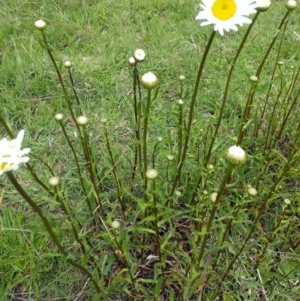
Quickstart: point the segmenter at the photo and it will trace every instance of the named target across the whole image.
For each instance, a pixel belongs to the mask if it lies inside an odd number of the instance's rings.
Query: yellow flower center
[[[0,165],[0,170],[3,171],[7,165],[7,162],[2,162]]]
[[[212,12],[215,17],[220,20],[224,21],[229,19],[233,17],[235,14],[237,10],[237,6],[235,2],[235,0],[216,0],[213,5],[212,8]]]

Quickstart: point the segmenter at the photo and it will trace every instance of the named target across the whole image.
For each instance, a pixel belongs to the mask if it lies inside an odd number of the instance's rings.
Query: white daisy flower
[[[24,135],[24,130],[21,130],[18,134],[16,139],[9,141],[5,138],[1,140],[0,141],[0,175],[1,175],[5,172],[17,170],[20,164],[22,163],[26,163],[28,162],[30,158],[26,156],[30,151],[30,148],[26,148],[22,150],[21,149],[21,145]]]
[[[258,5],[255,0],[202,0],[202,4],[200,4],[202,9],[197,16],[195,20],[205,20],[199,25],[204,26],[212,24],[214,25],[214,30],[219,32],[222,36],[224,34],[224,30],[228,32],[228,31],[232,30],[237,31],[238,29],[237,25],[249,24],[253,21],[249,18],[246,17],[255,12]]]

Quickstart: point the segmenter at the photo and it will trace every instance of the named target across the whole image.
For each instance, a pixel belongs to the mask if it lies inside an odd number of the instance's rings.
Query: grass
[[[238,32],[216,37],[207,59],[196,104],[191,137],[182,179],[176,189],[182,193],[179,197],[167,198],[177,171],[176,163],[167,159],[168,155],[177,156],[178,98],[184,98],[183,115],[186,122],[196,74],[212,28],[202,27],[194,20],[199,8],[198,1],[144,0],[124,1],[50,1],[46,4],[42,1],[0,1],[2,9],[0,13],[0,94],[1,112],[14,131],[25,128],[26,134],[23,145],[28,146],[63,179],[59,192],[67,195],[68,204],[80,223],[92,224],[93,220],[84,204],[85,200],[73,160],[60,127],[54,117],[59,111],[67,116],[66,129],[74,144],[80,160],[84,160],[74,134],[78,130],[72,125],[67,106],[40,34],[34,27],[34,22],[42,17],[47,23],[47,37],[65,81],[69,79],[62,63],[68,58],[74,65],[72,71],[83,114],[89,117],[90,142],[99,166],[102,186],[101,199],[107,213],[105,223],[109,230],[91,231],[85,235],[93,241],[93,247],[90,251],[97,260],[95,266],[83,255],[71,234],[69,222],[55,199],[41,189],[22,167],[15,176],[45,213],[60,241],[80,263],[87,263],[99,283],[101,294],[96,295],[91,280],[81,271],[73,267],[54,245],[38,217],[15,191],[5,177],[1,177],[2,201],[0,208],[0,300],[160,300],[249,300],[297,300],[300,291],[299,280],[299,163],[296,159],[278,185],[273,186],[283,171],[291,150],[296,148],[298,105],[292,112],[279,145],[275,145],[269,153],[265,144],[273,141],[267,135],[267,128],[277,132],[275,119],[280,121],[289,106],[279,103],[275,118],[270,119],[271,111],[261,120],[253,118],[249,126],[250,133],[257,121],[262,123],[256,138],[252,133],[245,137],[242,144],[248,152],[247,164],[233,170],[215,216],[202,260],[196,261],[191,254],[198,254],[213,207],[209,194],[218,191],[227,167],[223,154],[229,145],[233,145],[240,129],[241,119],[250,88],[249,77],[255,73],[286,9],[281,1],[274,1],[270,10],[259,17],[247,41],[234,71],[220,128],[210,161],[215,167],[210,170],[203,166],[203,155],[207,150],[217,120],[230,63],[247,29],[243,26]],[[151,70],[159,78],[159,92],[151,108],[148,143],[149,153],[153,153],[158,135],[165,139],[156,148],[156,169],[160,172],[154,188],[151,180],[145,194],[140,177],[131,182],[134,119],[132,105],[132,69],[128,65],[128,59],[136,48],[146,49],[147,59],[138,67],[141,75]],[[278,60],[283,61],[282,72],[277,72],[270,95],[271,103],[275,102],[279,91],[286,93],[292,74],[299,64],[299,14],[292,13]],[[255,109],[260,112],[263,108],[276,56],[275,49],[268,58],[256,90]],[[116,166],[123,185],[121,197],[125,196],[127,221],[122,220],[111,166]],[[251,238],[226,279],[219,281],[248,235],[256,216],[260,217]],[[38,159],[31,157],[31,162],[42,181],[47,182],[51,174],[41,166]],[[109,119],[106,126],[116,164],[112,164],[107,148],[101,118]],[[159,265],[150,255],[157,254],[157,236],[162,243],[164,265]],[[132,287],[126,259],[130,264],[138,283],[136,287]],[[196,195],[196,203],[190,201],[200,174],[203,178]],[[247,184],[257,188],[258,196],[249,196]],[[262,215],[258,215],[260,206],[272,191]],[[111,224],[116,219],[121,221],[121,227],[114,230]],[[181,95],[179,75],[186,75]],[[157,200],[156,208],[148,208],[145,203]],[[152,225],[159,218],[159,235]],[[144,251],[144,270],[138,265]],[[162,282],[161,269],[165,269],[167,278]],[[284,204],[283,199],[291,199],[291,205]],[[223,242],[222,235],[228,230],[229,234]],[[298,79],[293,96],[297,96]],[[150,209],[150,216],[143,215]],[[2,136],[7,134],[1,127]],[[90,188],[88,180],[84,185]],[[215,256],[220,252],[219,261]]]

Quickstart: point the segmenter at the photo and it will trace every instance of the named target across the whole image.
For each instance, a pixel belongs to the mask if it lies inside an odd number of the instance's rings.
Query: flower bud
[[[53,186],[53,187],[58,185],[59,183],[59,178],[57,177],[51,177],[49,180],[49,185]]]
[[[227,161],[234,165],[241,165],[245,163],[246,159],[246,154],[244,150],[239,146],[234,145],[234,146],[229,147],[226,153],[226,157]]]
[[[178,197],[182,195],[180,191],[179,190],[175,190],[175,192],[174,192],[177,197],[178,195]]]
[[[249,187],[248,190],[249,195],[252,196],[256,196],[258,194],[257,190],[253,187]]]
[[[64,67],[67,68],[71,68],[72,67],[72,63],[69,61],[65,61],[64,63]]]
[[[256,0],[256,4],[258,5],[256,9],[258,10],[256,11],[263,12],[264,12],[268,10],[271,5],[271,1],[269,0]]]
[[[215,202],[218,194],[217,192],[213,192],[212,194],[211,192],[210,198],[212,202]]]
[[[157,171],[154,169],[149,169],[148,171],[147,169],[146,176],[149,180],[154,180],[158,175]]]
[[[134,51],[134,57],[137,62],[141,62],[145,60],[146,55],[144,50],[142,49],[138,49]]]
[[[134,57],[130,57],[128,61],[129,63],[129,65],[134,66],[136,63],[136,61]]]
[[[120,222],[118,220],[114,220],[111,225],[112,225],[113,228],[116,229],[120,227]]]
[[[288,198],[285,198],[284,201],[284,203],[288,205],[292,203],[291,202]]]
[[[141,79],[141,84],[146,88],[151,89],[156,87],[158,83],[158,79],[157,78],[152,72],[147,72],[149,73],[144,74]]]
[[[168,155],[167,158],[170,162],[171,161],[175,158],[171,155]]]
[[[178,105],[182,106],[184,103],[185,102],[181,99],[178,100]]]
[[[78,116],[76,120],[78,124],[78,125],[85,126],[88,122],[88,118],[85,116],[79,116],[79,118]]]
[[[258,81],[258,77],[254,75],[252,76],[250,76],[250,80],[253,82],[257,82]]]
[[[294,0],[289,0],[288,2],[287,0],[286,7],[288,10],[294,10],[297,6],[297,2]]]
[[[44,30],[46,27],[46,22],[42,20],[39,20],[35,22],[35,27],[39,30]]]
[[[64,117],[64,115],[60,113],[58,113],[55,115],[55,119],[58,121],[62,121]]]

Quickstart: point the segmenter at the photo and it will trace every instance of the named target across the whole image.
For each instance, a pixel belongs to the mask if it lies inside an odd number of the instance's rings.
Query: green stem
[[[69,77],[72,87],[73,92],[78,106],[80,114],[83,115],[81,108],[81,106],[79,98],[75,88],[75,84],[73,78],[70,68],[68,68],[68,71]]]
[[[126,221],[126,217],[124,201],[121,195],[122,194],[120,181],[118,177],[118,173],[115,160],[114,159],[111,149],[110,143],[106,126],[104,123],[104,133],[106,141],[107,148],[111,161],[113,174],[115,179],[117,190],[117,198],[119,203],[121,207],[123,217],[124,221]]]
[[[227,183],[231,176],[233,165],[229,162],[224,176],[219,189],[216,199],[213,205],[209,219],[207,224],[206,229],[201,246],[198,258],[198,263],[200,266],[202,260],[208,237],[209,237],[210,231],[214,220],[215,214],[219,204],[222,195],[225,189]]]
[[[178,126],[178,151],[177,164],[181,163],[180,162],[181,155],[182,151],[182,135],[183,119],[183,110],[182,105],[179,105],[179,109]]]
[[[151,93],[152,89],[148,87],[147,92],[147,101],[144,116],[144,123],[143,142],[143,166],[144,186],[144,194],[146,199],[146,194],[148,182],[146,175],[145,177],[148,168],[147,151],[147,144],[148,128],[149,114],[151,102]]]
[[[187,129],[184,146],[183,148],[182,157],[178,166],[177,174],[174,180],[173,186],[169,195],[170,196],[172,196],[176,188],[177,184],[180,179],[181,175],[181,171],[184,163],[188,147],[190,136],[193,118],[194,113],[194,109],[198,92],[199,88],[200,81],[202,76],[205,63],[207,57],[211,46],[215,36],[216,32],[213,30],[207,44],[204,52],[202,58],[197,75],[197,76],[190,106]]]
[[[95,175],[95,168],[93,164],[91,153],[91,150],[89,146],[90,145],[89,142],[88,135],[85,126],[83,126],[83,143],[85,146],[87,151],[87,155],[88,157],[86,159],[88,166],[90,177],[95,195],[96,202],[97,206],[97,210],[99,209],[102,217],[105,217],[105,214],[103,206],[101,202],[98,188]],[[101,220],[100,215],[98,218],[100,223],[101,223]]]
[[[247,30],[239,47],[231,64],[231,66],[227,79],[224,92],[220,111],[217,123],[214,134],[212,140],[210,144],[209,150],[206,156],[205,162],[204,166],[206,167],[210,159],[214,143],[216,139],[221,122],[226,102],[229,89],[229,86],[231,79],[235,66],[235,65],[244,46],[251,30],[253,26],[259,15],[259,12],[257,12]]]
[[[97,293],[100,293],[100,288],[96,280],[95,280],[93,276],[86,268],[70,258],[68,253],[64,248],[59,241],[50,224],[47,218],[45,217],[43,212],[39,207],[23,189],[22,187],[17,181],[11,172],[7,172],[7,175],[10,181],[18,192],[40,217],[44,225],[52,240],[57,247],[61,254],[66,258],[69,263],[80,270],[90,278],[93,283]]]

